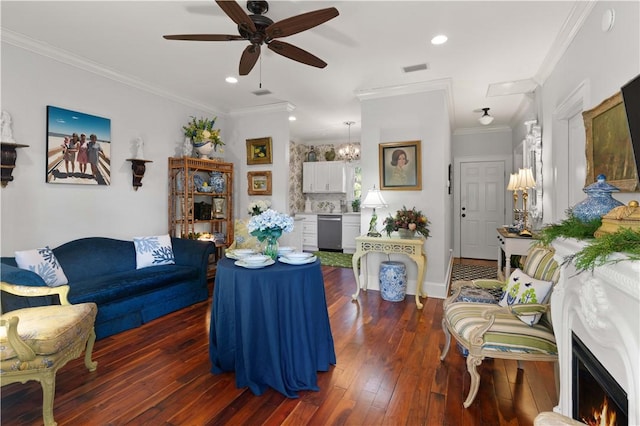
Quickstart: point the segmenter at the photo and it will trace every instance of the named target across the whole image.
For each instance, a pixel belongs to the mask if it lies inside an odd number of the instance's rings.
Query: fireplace
[[[573,360],[572,364],[573,376],[573,418],[581,421],[590,426],[628,426],[627,408],[628,404],[627,394],[605,368],[574,333],[572,333]]]
[[[598,266],[592,271],[578,272],[572,262],[565,262],[566,258],[578,252],[586,245],[582,242],[571,239],[558,239],[552,243],[556,252],[554,258],[561,266],[561,276],[552,293],[551,313],[558,351],[559,402],[554,411],[565,416],[581,421],[585,414],[574,415],[574,410],[582,411],[584,404],[599,410],[605,402],[616,412],[617,424],[640,426],[640,333],[638,329],[640,322],[640,262],[627,260]],[[612,254],[611,261],[626,259],[620,254]],[[584,399],[591,394],[597,394],[595,402]]]

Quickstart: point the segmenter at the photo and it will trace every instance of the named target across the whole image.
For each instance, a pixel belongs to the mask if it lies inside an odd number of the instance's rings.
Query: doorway
[[[486,259],[495,260],[498,254],[498,245],[496,229],[505,224],[505,168],[506,160],[492,160],[480,161],[461,160],[458,167],[459,183],[459,196],[456,204],[457,212],[457,218],[454,222],[458,230],[460,253],[460,258]]]

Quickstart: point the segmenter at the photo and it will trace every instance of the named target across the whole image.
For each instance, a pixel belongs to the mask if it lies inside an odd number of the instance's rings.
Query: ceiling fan
[[[250,42],[242,54],[239,66],[239,75],[247,75],[252,70],[260,55],[262,45],[266,44],[269,49],[276,53],[304,64],[320,68],[326,67],[327,63],[308,52],[293,45],[276,39],[295,34],[317,26],[339,15],[338,10],[334,7],[314,11],[294,16],[274,23],[271,19],[263,15],[268,11],[268,1],[247,1],[247,8],[252,14],[245,13],[236,1],[215,0],[220,7],[238,26],[239,35],[215,34],[201,34],[163,35],[167,40],[213,41],[223,41],[246,40]]]

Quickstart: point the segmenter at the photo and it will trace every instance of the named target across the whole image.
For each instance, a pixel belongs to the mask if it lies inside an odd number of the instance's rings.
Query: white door
[[[487,259],[495,260],[498,252],[497,228],[504,225],[505,217],[505,166],[504,161],[489,161],[485,162],[460,162],[460,210],[459,214],[460,224],[460,236],[461,258]]]

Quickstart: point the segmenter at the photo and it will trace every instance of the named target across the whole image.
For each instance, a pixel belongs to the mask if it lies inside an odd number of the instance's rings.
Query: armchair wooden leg
[[[467,409],[473,402],[479,390],[480,376],[476,368],[478,366],[482,363],[482,359],[471,355],[471,352],[467,357],[467,368],[470,375],[471,380],[469,393],[463,405]]]
[[[440,359],[442,362],[445,358],[449,350],[451,342],[451,335],[447,327],[446,326],[445,320],[443,317],[442,324],[442,328],[445,335],[445,344],[443,349],[441,353]]]
[[[43,406],[42,410],[43,416],[43,421],[45,426],[56,426],[57,424],[54,419],[53,412],[53,407],[55,392],[55,381],[56,371],[46,371],[40,377],[40,381],[43,393]]]
[[[92,360],[92,352],[93,348],[96,338],[95,330],[93,328],[89,335],[86,346],[85,356],[85,360],[84,360],[86,368],[91,372],[95,371],[97,367],[98,363]]]

